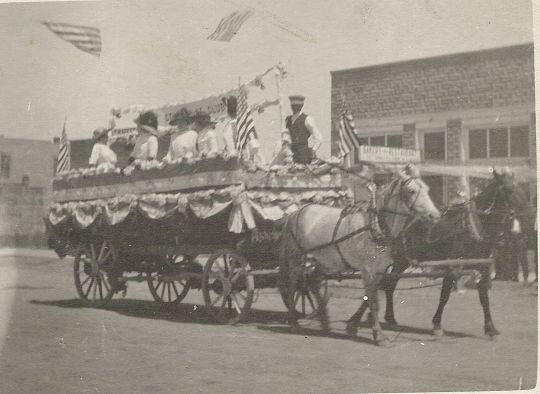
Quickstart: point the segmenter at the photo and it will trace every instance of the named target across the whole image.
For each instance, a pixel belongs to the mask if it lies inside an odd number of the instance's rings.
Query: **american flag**
[[[221,19],[220,23],[216,29],[208,38],[209,40],[222,41],[230,41],[235,35],[241,27],[244,22],[253,14],[253,11],[247,10],[248,11],[241,12],[237,11]]]
[[[252,118],[250,109],[247,102],[247,94],[245,89],[240,89],[238,100],[238,112],[237,117],[238,121],[237,126],[237,137],[236,146],[238,151],[242,152],[244,149],[251,133],[255,132],[255,126],[253,118]]]
[[[70,168],[70,145],[69,141],[67,137],[66,128],[66,121],[65,119],[62,133],[59,150],[58,154],[56,172],[60,173],[64,171],[68,171]]]
[[[349,111],[343,111],[340,117],[338,125],[339,139],[339,154],[341,158],[345,157],[352,151],[359,148],[360,144],[359,140],[352,115],[347,112]]]
[[[72,44],[79,49],[83,51],[99,57],[101,52],[101,40],[100,31],[98,28],[75,25],[70,24],[49,22],[43,21],[42,23],[52,32],[62,39]]]

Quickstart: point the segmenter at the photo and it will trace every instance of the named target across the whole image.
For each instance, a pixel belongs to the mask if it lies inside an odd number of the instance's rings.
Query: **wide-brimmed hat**
[[[157,128],[158,126],[158,122],[157,115],[151,111],[147,111],[140,114],[134,121],[137,125],[141,126],[144,130],[154,135],[158,134]]]
[[[192,120],[201,125],[208,126],[206,125],[211,125],[215,126],[217,122],[214,121],[213,122],[209,113],[205,111],[198,111],[193,117],[192,115]]]
[[[108,132],[112,129],[103,128],[105,127],[101,127],[96,129],[93,131],[93,140],[96,141],[97,141],[108,134]]]
[[[170,126],[176,125],[180,123],[188,123],[192,121],[192,115],[189,110],[185,108],[181,108],[175,113],[169,123]]]
[[[304,104],[305,98],[305,96],[297,94],[298,95],[293,95],[289,96],[290,103],[293,104]]]

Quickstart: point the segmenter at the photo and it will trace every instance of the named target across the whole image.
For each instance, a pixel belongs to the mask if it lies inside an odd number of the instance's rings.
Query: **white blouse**
[[[197,156],[197,139],[198,135],[196,131],[192,130],[189,130],[181,132],[174,132],[171,136],[171,141],[169,146],[169,150],[167,154],[163,160],[168,161],[178,160],[184,158],[191,158]]]
[[[156,136],[144,133],[146,134],[139,134],[136,139],[135,146],[130,156],[135,159],[144,160],[148,160],[151,158],[156,159],[158,151],[158,141]]]
[[[91,155],[89,161],[89,165],[93,165],[98,166],[102,164],[108,163],[113,165],[117,163],[117,156],[114,151],[107,146],[108,145],[98,142],[94,144]]]
[[[203,131],[199,132],[197,143],[197,148],[199,152],[199,155],[204,156],[210,156],[218,154],[218,146],[216,132],[212,129],[208,129]]]

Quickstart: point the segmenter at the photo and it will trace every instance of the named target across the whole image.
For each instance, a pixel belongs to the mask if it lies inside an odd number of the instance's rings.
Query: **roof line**
[[[331,75],[356,71],[374,69],[374,68],[392,66],[411,64],[417,62],[433,60],[441,60],[447,58],[457,57],[467,55],[471,55],[508,49],[514,49],[530,47],[534,48],[534,43],[531,41],[526,41],[528,42],[500,47],[496,47],[477,50],[475,51],[459,52],[441,55],[426,57],[401,60],[393,62],[386,63],[372,64],[370,65],[330,71]]]

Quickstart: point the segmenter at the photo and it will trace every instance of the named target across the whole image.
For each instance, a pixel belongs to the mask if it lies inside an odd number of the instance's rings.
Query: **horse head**
[[[433,223],[439,220],[440,216],[440,212],[435,206],[429,195],[429,187],[420,179],[418,169],[409,165],[397,171],[397,176],[391,184],[383,191],[384,199],[382,210],[386,224],[390,231],[393,237],[397,237],[406,227],[406,223],[417,218],[421,218]]]
[[[476,203],[477,207],[482,213],[484,224],[490,236],[495,236],[503,233],[509,229],[515,221],[519,222],[521,229],[524,233],[532,232],[534,217],[532,207],[528,201],[523,190],[519,186],[512,171],[506,167],[500,170],[492,169],[493,178],[484,190],[476,196]]]

